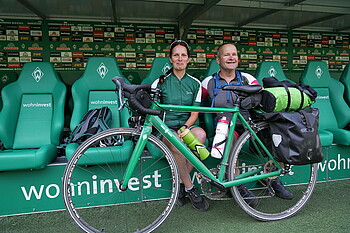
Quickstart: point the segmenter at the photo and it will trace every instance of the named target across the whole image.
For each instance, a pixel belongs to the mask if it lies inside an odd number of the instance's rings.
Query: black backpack
[[[83,117],[82,119],[79,123],[71,133],[67,141],[67,143],[81,143],[91,136],[109,128],[108,124],[112,118],[112,114],[111,110],[107,107],[101,107],[103,108],[98,108],[89,110]]]

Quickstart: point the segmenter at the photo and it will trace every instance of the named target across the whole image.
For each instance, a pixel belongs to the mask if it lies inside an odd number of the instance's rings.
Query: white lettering
[[[139,185],[140,183],[138,178],[133,177],[133,178],[130,179],[128,184],[128,188],[133,191],[135,191],[139,190]],[[133,187],[134,185],[138,187]]]
[[[97,194],[98,193],[97,180],[96,182],[97,176],[95,175],[93,175],[92,178],[94,181],[92,182],[93,184],[93,194]]]
[[[57,197],[60,193],[60,187],[56,184],[51,184],[47,186],[46,191],[46,195],[47,197],[52,199]],[[55,190],[55,194],[51,195],[50,193],[50,189],[52,186]]]
[[[146,189],[150,188],[152,184],[148,179],[152,177],[149,175],[147,175],[143,177],[143,183],[146,184],[142,187],[145,189]]]
[[[25,187],[22,186],[21,188],[23,193],[26,200],[30,200],[32,198],[32,194],[34,194],[36,198],[37,199],[41,199],[42,194],[44,187],[44,185],[41,185],[40,187],[39,194],[35,186],[31,186],[29,190],[29,195],[27,192],[25,188]]]
[[[118,101],[117,103],[117,100],[99,100],[95,101],[91,101],[90,103],[94,105],[101,104],[106,105],[104,104],[113,105],[117,105]]]
[[[329,161],[328,164],[328,169],[331,171],[335,170],[337,165],[336,161],[333,159]],[[331,167],[331,163],[335,164],[333,165],[335,166]]]
[[[322,166],[322,163],[320,163],[319,162],[318,167],[323,173],[325,170],[327,161],[325,160]]]
[[[101,189],[101,193],[105,193],[105,184],[108,184],[108,191],[109,193],[113,192],[113,184],[111,180],[101,180],[100,183]],[[118,185],[117,187],[119,187]]]
[[[52,107],[52,103],[29,103],[27,104],[22,104],[23,107],[45,107],[50,108]]]
[[[154,177],[155,187],[161,187],[161,184],[159,184],[159,178],[162,176],[158,174],[158,170],[155,170],[154,175],[152,175],[153,179]]]

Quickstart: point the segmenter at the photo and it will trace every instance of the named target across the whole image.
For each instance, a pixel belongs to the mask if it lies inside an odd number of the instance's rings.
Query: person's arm
[[[199,114],[198,112],[191,112],[191,115],[190,116],[186,122],[182,127],[183,128],[189,128],[195,124],[198,118]]]

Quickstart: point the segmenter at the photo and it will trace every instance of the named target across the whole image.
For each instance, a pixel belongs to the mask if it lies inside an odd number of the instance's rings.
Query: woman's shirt
[[[180,80],[172,73],[164,77],[164,83],[159,83],[159,79],[153,82],[152,88],[160,88],[161,92],[160,102],[164,104],[180,105],[193,106],[200,106],[201,102],[201,97],[202,93],[201,86],[201,82],[197,79],[190,75],[186,73]],[[176,130],[182,126],[187,121],[190,116],[190,112],[171,112],[167,111],[165,117],[165,122],[169,128]]]

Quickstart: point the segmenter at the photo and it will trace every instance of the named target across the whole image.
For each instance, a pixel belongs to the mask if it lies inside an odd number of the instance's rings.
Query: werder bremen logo
[[[104,64],[104,63],[101,62],[101,63],[97,69],[97,73],[99,74],[102,79],[104,79],[104,78],[107,74],[109,70],[108,69]]]
[[[276,77],[277,72],[273,66],[271,66],[268,72],[269,76],[272,77]]]
[[[163,74],[166,74],[167,71],[171,69],[171,67],[167,62],[162,69]]]
[[[2,76],[1,79],[2,83],[4,83],[5,84],[9,79],[7,75],[6,74]]]
[[[38,66],[32,73],[33,78],[37,81],[35,82],[39,82],[44,75],[44,74],[40,68]]]
[[[315,71],[315,73],[318,79],[320,79],[323,73],[322,68],[321,70],[320,66],[318,66]]]

